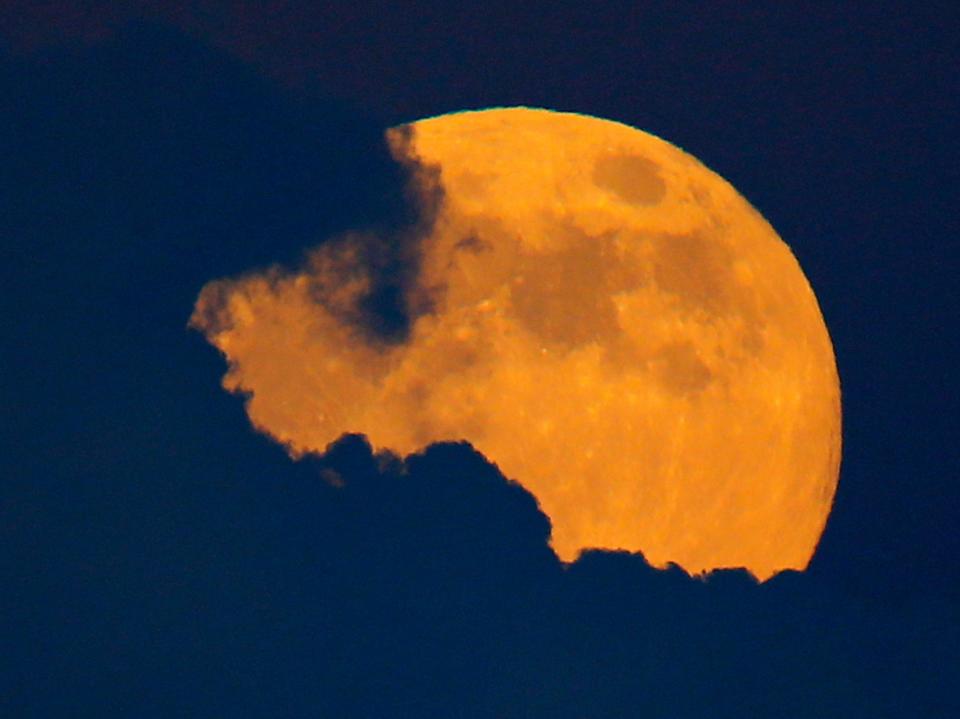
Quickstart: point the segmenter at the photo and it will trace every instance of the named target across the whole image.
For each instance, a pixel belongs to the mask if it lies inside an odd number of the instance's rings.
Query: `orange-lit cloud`
[[[247,409],[254,424],[287,446],[293,455],[322,449],[346,432],[370,432],[371,422],[389,424],[387,417],[397,409],[388,406],[385,388],[408,344],[411,324],[431,308],[431,294],[417,282],[422,238],[429,233],[440,196],[434,172],[411,161],[408,132],[391,133],[391,149],[396,159],[410,168],[410,203],[417,210],[409,225],[354,232],[335,237],[309,252],[296,272],[275,267],[235,279],[214,280],[203,289],[190,322],[227,356],[231,365],[223,386],[230,391],[250,393]],[[412,447],[409,441],[398,443],[396,437],[378,438],[381,446]]]

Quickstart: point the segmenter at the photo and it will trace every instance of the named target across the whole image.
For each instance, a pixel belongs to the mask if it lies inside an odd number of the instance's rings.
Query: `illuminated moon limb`
[[[203,291],[194,320],[232,362],[227,387],[253,393],[247,408],[254,423],[297,451],[321,450],[346,431],[366,433],[374,444],[407,454],[435,441],[466,439],[534,494],[553,524],[552,546],[568,562],[587,547],[641,551],[654,566],[675,562],[691,573],[742,565],[763,580],[780,569],[807,567],[832,505],[840,462],[840,392],[833,351],[816,299],[794,256],[770,226],[730,185],[686,153],[659,138],[621,124],[579,115],[515,108],[453,114],[424,120],[389,135],[396,153],[438,171],[443,198],[430,234],[422,242],[419,286],[433,290],[433,310],[417,317],[405,343],[376,347],[344,326],[335,309],[364,290],[343,281],[341,249],[320,248],[312,267],[298,276],[246,278]],[[337,290],[318,306],[317,283]]]

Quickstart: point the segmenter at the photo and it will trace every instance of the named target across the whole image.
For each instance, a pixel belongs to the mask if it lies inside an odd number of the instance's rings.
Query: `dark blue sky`
[[[390,12],[345,2],[335,9],[228,2],[107,7],[10,2],[0,14],[0,316],[3,473],[0,482],[0,712],[5,716],[504,716],[954,716],[960,713],[960,594],[957,459],[956,239],[959,207],[957,21],[946,3],[845,5],[809,12],[796,2],[758,11],[738,4],[604,3],[602,11],[533,3],[511,10],[403,4]],[[793,247],[819,298],[836,350],[843,389],[844,457],[835,509],[811,569],[756,586],[740,572],[723,572],[706,582],[648,569],[639,558],[597,552],[563,572],[546,549],[549,526],[532,499],[465,446],[438,447],[416,460],[375,461],[361,439],[346,441],[326,459],[295,463],[248,427],[241,400],[219,390],[223,360],[184,324],[205,281],[276,261],[295,262],[302,250],[347,227],[409,222],[402,177],[381,146],[381,131],[391,124],[452,110],[523,103],[611,118],[652,131],[691,152],[738,187]],[[340,490],[318,479],[324,464],[346,479]]]

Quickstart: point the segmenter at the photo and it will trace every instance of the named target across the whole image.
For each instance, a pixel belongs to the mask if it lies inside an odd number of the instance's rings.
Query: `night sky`
[[[960,717],[960,581],[956,257],[960,177],[960,24],[950,3],[839,3],[808,11],[809,3],[561,3],[461,4],[336,2],[324,10],[307,3],[3,3],[0,13],[0,397],[6,414],[0,430],[0,717]],[[732,183],[765,216],[794,251],[817,295],[836,350],[843,396],[844,454],[835,506],[811,567],[758,585],[742,570],[691,579],[678,569],[654,571],[637,555],[593,551],[565,569],[548,549],[549,523],[531,496],[466,444],[436,445],[411,458],[374,455],[363,436],[345,437],[324,456],[296,460],[249,426],[241,399],[220,389],[224,359],[186,325],[199,289],[209,280],[280,262],[295,266],[303,251],[350,227],[400,227],[412,220],[401,169],[391,161],[381,135],[391,125],[449,111],[518,104],[585,113],[637,126],[681,146]]]

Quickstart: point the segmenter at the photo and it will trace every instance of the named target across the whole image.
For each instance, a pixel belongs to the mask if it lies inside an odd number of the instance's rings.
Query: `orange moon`
[[[429,297],[429,310],[414,313],[408,337],[399,342],[378,341],[359,331],[349,317],[373,282],[363,232],[323,244],[296,273],[275,269],[206,286],[191,320],[230,360],[225,388],[246,393],[251,421],[297,453],[323,450],[345,432],[364,433],[376,447],[408,454],[436,441],[467,440],[534,495],[552,523],[552,546],[561,559],[572,562],[585,547],[639,551],[656,567],[673,561],[691,573],[742,566],[762,580],[783,569],[805,569],[821,536],[837,486],[841,446],[840,388],[832,345],[816,298],[793,254],[763,217],[723,179],[673,144],[626,125],[581,115],[523,108],[445,114],[387,132],[396,159],[430,171],[438,185],[432,222],[417,244],[418,274],[405,299],[408,308]]]

